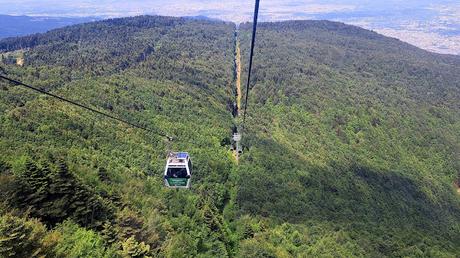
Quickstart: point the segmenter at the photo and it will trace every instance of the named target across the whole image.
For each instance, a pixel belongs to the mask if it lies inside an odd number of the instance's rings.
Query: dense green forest
[[[322,21],[302,22],[263,23],[259,26],[258,39],[247,129],[245,140],[250,149],[244,156],[238,169],[238,189],[237,201],[242,213],[272,218],[281,222],[288,221],[308,230],[312,226],[323,231],[318,238],[334,254],[343,252],[343,256],[361,255],[377,257],[386,256],[441,256],[454,257],[459,255],[460,198],[456,193],[455,184],[460,172],[460,58],[429,53],[406,44],[357,27]],[[248,53],[251,26],[247,23],[241,27],[242,53]],[[276,245],[272,240],[266,240],[267,244]]]
[[[149,128],[148,132],[133,128],[10,84],[0,81],[0,257],[361,257],[460,257],[460,196],[457,192],[460,180],[460,57],[434,54],[360,28],[326,21],[261,23],[258,34],[247,122],[243,135],[245,150],[237,164],[230,149],[232,127],[242,121],[233,118],[235,40],[239,40],[243,56],[243,82],[246,77],[251,25],[171,17],[142,16],[108,20],[63,28],[40,34],[0,41],[0,72],[55,93]],[[171,190],[163,187],[162,174],[168,149],[187,151],[192,155],[194,172],[191,190]],[[155,132],[176,136],[170,143]]]

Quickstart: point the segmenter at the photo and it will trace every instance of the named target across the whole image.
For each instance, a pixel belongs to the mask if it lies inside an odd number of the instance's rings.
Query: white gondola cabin
[[[167,163],[165,168],[164,177],[165,185],[170,188],[190,188],[191,184],[192,164],[189,154],[185,152],[170,152],[167,158]]]

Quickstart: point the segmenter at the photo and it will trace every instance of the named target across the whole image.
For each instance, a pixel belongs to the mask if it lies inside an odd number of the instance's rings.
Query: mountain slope
[[[246,143],[251,148],[240,160],[238,202],[244,212],[302,224],[325,224],[352,236],[350,242],[358,245],[373,256],[411,256],[420,251],[426,255],[434,255],[425,249],[450,250],[451,254],[458,253],[457,245],[460,239],[456,233],[459,227],[460,211],[459,198],[453,186],[459,175],[460,133],[460,58],[433,54],[389,38],[355,27],[323,21],[263,23],[259,26],[253,85],[251,93]],[[248,54],[251,26],[247,23],[241,27],[242,51]]]
[[[253,86],[250,97],[248,118],[243,137],[246,149],[237,166],[230,150],[234,81],[235,25],[230,23],[170,17],[143,16],[109,20],[57,29],[47,33],[0,41],[1,65],[11,76],[160,132],[178,137],[173,143],[153,133],[137,130],[0,81],[0,198],[0,236],[12,239],[21,232],[28,240],[0,243],[0,250],[35,251],[51,256],[80,255],[95,257],[191,257],[236,257],[399,256],[459,256],[460,200],[453,183],[459,179],[460,129],[459,104],[460,58],[433,54],[359,28],[325,21],[261,23],[257,40]],[[189,191],[176,191],[163,188],[162,177],[165,153],[170,149],[190,151],[194,165],[193,188]],[[242,56],[243,82],[246,76],[251,23],[238,28]]]
[[[41,185],[33,180],[31,161],[42,169],[50,167],[46,182],[59,186],[52,175],[60,171],[58,160],[63,160],[82,183],[92,189],[91,195],[101,200],[108,211],[101,221],[69,211],[68,217],[75,217],[80,226],[99,233],[93,238],[104,237],[104,245],[99,249],[92,249],[88,256],[99,257],[97,252],[104,248],[116,249],[124,253],[133,249],[146,254],[172,256],[177,252],[226,256],[232,244],[219,217],[219,211],[230,192],[225,184],[233,164],[228,146],[221,146],[230,133],[232,122],[231,113],[227,111],[228,92],[232,81],[233,45],[234,24],[163,17],[137,17],[79,25],[38,35],[2,41],[2,49],[9,48],[13,45],[28,48],[23,51],[24,67],[5,66],[10,75],[74,100],[142,125],[154,131],[164,132],[177,138],[173,143],[155,134],[131,128],[17,87],[1,84],[1,140],[2,160],[7,164],[2,186],[15,189],[17,178],[32,178],[30,184]],[[163,188],[162,176],[167,150],[186,150],[192,155],[194,164],[194,191],[174,191]],[[43,222],[53,227],[68,243],[59,242],[54,250],[63,250],[72,256],[72,246],[92,246],[89,238],[71,238],[75,231],[73,225],[59,224],[63,219],[46,220],[66,209],[58,206],[42,214],[54,197],[45,191],[32,206],[31,216],[41,218]],[[27,204],[11,200],[1,213],[15,208],[25,211]],[[2,193],[17,198],[29,198],[26,192],[13,193],[3,189]],[[213,217],[223,230],[217,232],[207,225],[213,223]],[[74,203],[71,198],[69,205],[86,206],[86,203]]]

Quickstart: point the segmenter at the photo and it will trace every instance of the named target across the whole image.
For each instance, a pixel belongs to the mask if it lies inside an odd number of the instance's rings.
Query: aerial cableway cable
[[[149,129],[149,128],[139,125],[106,113],[100,111],[95,109],[76,102],[54,94],[38,88],[13,79],[7,77],[0,74],[0,78],[9,82],[13,84],[27,88],[40,93],[46,95],[50,96],[64,102],[77,106],[81,108],[89,111],[103,116],[117,121],[128,125],[132,127],[140,129],[145,131],[150,132],[159,136],[167,138],[170,141],[174,140],[174,138],[163,133]]]
[[[250,88],[250,84],[252,68],[254,52],[255,43],[257,27],[258,18],[259,6],[260,0],[256,0],[255,4],[254,17],[252,35],[251,46],[250,51],[249,66],[247,82],[246,89],[245,103],[244,107],[243,124],[243,129],[245,124],[247,111],[248,101],[249,92]]]

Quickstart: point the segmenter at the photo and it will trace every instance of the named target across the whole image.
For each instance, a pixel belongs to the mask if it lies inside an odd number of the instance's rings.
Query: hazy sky
[[[27,15],[72,16],[110,16],[114,17],[144,14],[156,14],[180,16],[187,15],[199,15],[204,14],[218,18],[235,20],[239,21],[248,19],[253,7],[253,0],[128,0],[35,0],[0,0],[0,13],[4,14]],[[420,10],[436,6],[459,3],[459,0],[342,0],[261,0],[261,7],[262,17],[266,19],[289,19],[300,15],[304,16],[345,11],[368,11],[399,10],[403,9]]]

